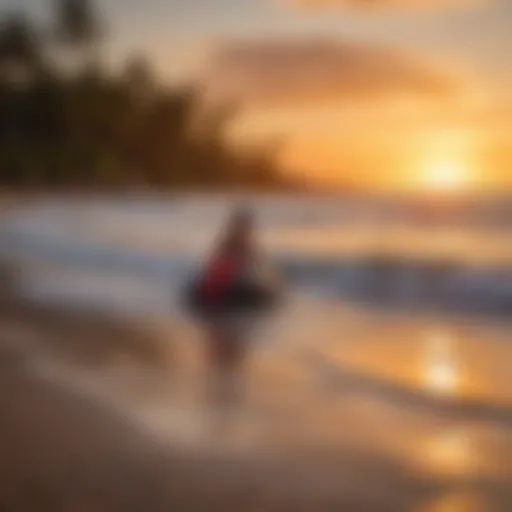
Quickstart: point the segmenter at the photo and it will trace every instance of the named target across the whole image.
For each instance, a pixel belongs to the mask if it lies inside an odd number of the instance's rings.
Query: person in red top
[[[201,294],[209,312],[204,323],[206,328],[209,360],[214,373],[214,384],[211,389],[214,394],[214,401],[216,405],[229,403],[233,404],[239,394],[240,383],[238,379],[246,356],[247,332],[248,327],[243,318],[224,306],[225,295],[234,281],[250,271],[255,258],[254,229],[254,221],[251,212],[244,208],[235,211],[213,255],[205,266],[201,288]]]

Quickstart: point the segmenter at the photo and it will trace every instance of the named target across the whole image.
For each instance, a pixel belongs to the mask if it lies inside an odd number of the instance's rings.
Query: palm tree
[[[90,0],[56,0],[56,7],[57,19],[55,32],[59,41],[66,47],[77,52],[80,56],[80,60],[87,65],[98,61],[98,46],[103,30],[102,24]]]
[[[0,23],[0,78],[5,81],[21,83],[31,79],[40,66],[43,60],[40,50],[40,46],[37,32],[31,24],[29,20],[19,14],[12,14]]]

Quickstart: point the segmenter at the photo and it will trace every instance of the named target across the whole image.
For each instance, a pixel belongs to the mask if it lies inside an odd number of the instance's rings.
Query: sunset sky
[[[459,189],[512,188],[512,0],[102,0],[101,6],[112,27],[108,51],[115,62],[136,50],[151,58],[168,81],[192,80],[201,82],[209,100],[235,99],[240,109],[228,135],[238,143],[248,144],[275,139],[280,140],[279,160],[283,168],[313,181],[354,184],[372,188]],[[43,0],[0,0],[1,8],[25,7],[36,16],[45,16]]]

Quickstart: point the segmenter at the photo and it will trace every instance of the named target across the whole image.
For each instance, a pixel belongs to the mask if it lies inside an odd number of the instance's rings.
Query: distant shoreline
[[[0,202],[15,199],[40,199],[66,197],[91,198],[104,198],[143,197],[154,198],[163,197],[167,198],[188,196],[203,197],[249,197],[253,196],[264,197],[330,197],[357,200],[392,201],[411,205],[452,206],[463,206],[478,203],[494,202],[512,205],[512,190],[507,190],[474,194],[448,196],[429,194],[418,194],[395,191],[387,191],[325,187],[292,186],[258,187],[212,187],[180,186],[167,189],[154,186],[130,185],[126,186],[106,187],[0,187]]]

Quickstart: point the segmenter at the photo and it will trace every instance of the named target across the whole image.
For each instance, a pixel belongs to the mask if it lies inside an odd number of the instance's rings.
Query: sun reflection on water
[[[487,503],[483,495],[471,490],[462,490],[444,495],[432,502],[420,507],[417,512],[482,512],[489,509],[489,503]]]
[[[447,332],[441,331],[428,332],[427,343],[427,351],[426,360],[424,368],[424,383],[427,388],[436,394],[445,395],[452,395],[456,393],[459,386],[459,369],[455,352],[455,344],[454,340]]]
[[[471,443],[468,433],[462,429],[456,429],[454,430],[449,430],[429,440],[426,447],[426,457],[429,466],[437,472],[456,474],[465,472],[471,465]]]

